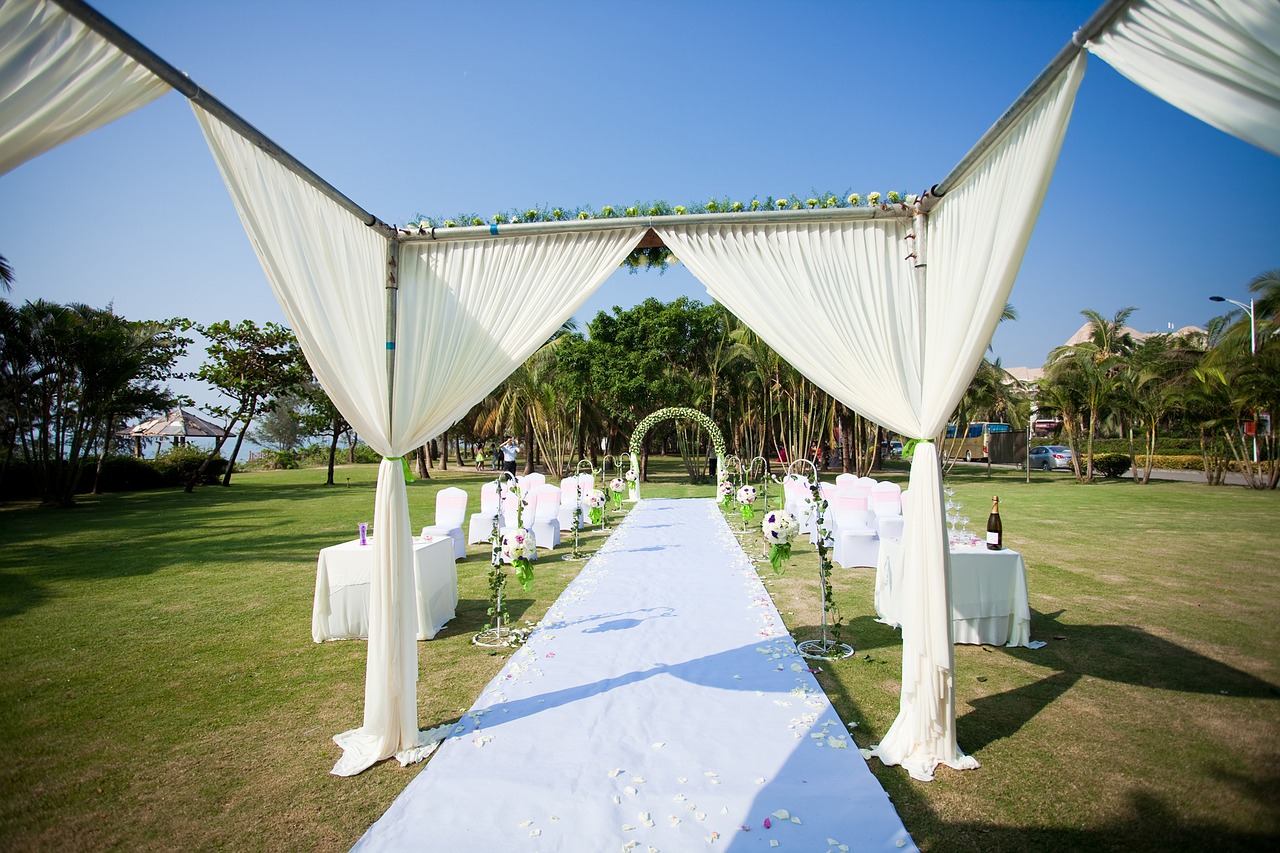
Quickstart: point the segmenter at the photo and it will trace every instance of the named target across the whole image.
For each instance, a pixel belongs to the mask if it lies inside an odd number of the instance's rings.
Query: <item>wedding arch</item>
[[[1007,300],[1047,190],[1089,52],[1155,94],[1221,129],[1280,155],[1280,65],[1271,46],[1280,39],[1280,4],[1267,0],[1106,0],[1008,110],[938,185],[902,203],[800,210],[661,215],[404,230],[393,228],[349,199],[173,66],[79,0],[6,0],[0,9],[0,173],[175,90],[187,97],[270,284],[318,380],[348,422],[382,455],[373,515],[375,529],[363,725],[334,737],[345,752],[332,772],[350,776],[389,756],[418,761],[434,744],[418,727],[416,693],[418,675],[411,524],[400,456],[452,425],[541,345],[637,247],[665,245],[728,308],[801,373],[842,403],[918,444],[912,459],[903,542],[905,621],[899,715],[871,754],[929,780],[936,766],[976,767],[957,745],[948,562],[938,452],[928,438],[940,433],[983,355]],[[493,313],[490,306],[507,294],[520,294],[523,311]],[[791,310],[776,310],[783,293]]]
[[[649,430],[658,423],[673,419],[685,419],[692,420],[708,433],[717,458],[717,471],[723,471],[727,449],[722,433],[711,418],[698,410],[686,407],[669,407],[655,411],[641,420],[635,429],[630,440],[628,449],[631,470],[636,471],[638,476],[632,483],[631,498],[638,500],[640,496],[640,486],[638,454],[642,448],[644,440]]]

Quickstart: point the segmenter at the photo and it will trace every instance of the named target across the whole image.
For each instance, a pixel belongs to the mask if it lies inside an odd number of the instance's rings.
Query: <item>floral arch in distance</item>
[[[683,418],[692,420],[709,433],[717,458],[717,472],[722,475],[724,471],[724,462],[726,454],[726,446],[722,433],[709,416],[695,409],[684,407],[670,407],[655,411],[641,420],[631,437],[628,450],[631,470],[639,472],[638,452],[648,431],[656,424],[669,419]],[[638,476],[636,480],[629,483],[629,501],[637,501],[640,496],[640,482]]]

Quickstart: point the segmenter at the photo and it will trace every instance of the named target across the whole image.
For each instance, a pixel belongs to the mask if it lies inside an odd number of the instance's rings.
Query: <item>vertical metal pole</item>
[[[395,348],[397,337],[398,286],[397,278],[399,241],[393,234],[388,242],[387,274],[386,283],[386,351],[388,418],[388,435],[394,435]]]
[[[1255,300],[1251,297],[1249,305],[1249,312],[1251,335],[1251,354],[1256,366],[1256,330],[1254,304]],[[1255,414],[1254,424],[1253,447],[1253,462],[1256,467],[1258,460],[1257,427],[1257,419]]]

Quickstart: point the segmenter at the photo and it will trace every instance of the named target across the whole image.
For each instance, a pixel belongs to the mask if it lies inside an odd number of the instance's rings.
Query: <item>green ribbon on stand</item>
[[[413,483],[416,479],[414,475],[412,474],[408,460],[404,457],[384,457],[384,461],[394,461],[399,460],[402,464],[404,479],[406,484]]]
[[[909,460],[913,457],[916,446],[922,443],[933,443],[933,439],[925,438],[914,438],[907,440],[904,444],[902,454],[902,459]]]

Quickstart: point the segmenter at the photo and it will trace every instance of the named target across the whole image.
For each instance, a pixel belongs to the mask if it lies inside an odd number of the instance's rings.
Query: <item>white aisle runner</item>
[[[762,583],[712,500],[642,500],[550,610],[541,625],[495,678],[424,769],[355,847],[359,850],[481,851],[737,851],[916,850],[915,845],[792,641]]]

